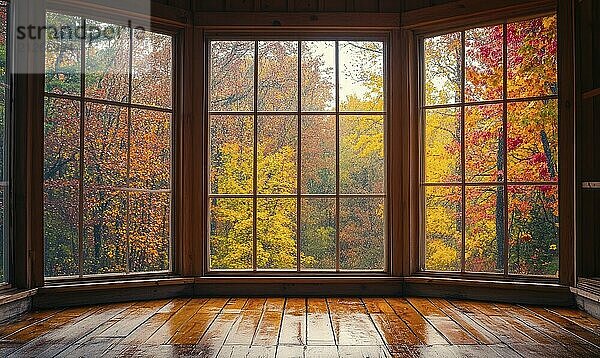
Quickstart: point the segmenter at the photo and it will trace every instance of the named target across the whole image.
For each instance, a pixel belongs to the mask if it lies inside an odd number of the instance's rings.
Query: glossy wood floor
[[[116,304],[34,312],[0,326],[0,357],[98,357],[102,356],[149,357],[187,356],[248,357],[479,357],[600,357],[600,321],[578,310],[559,308],[547,308],[439,299],[411,298],[308,298],[249,298],[192,298]]]

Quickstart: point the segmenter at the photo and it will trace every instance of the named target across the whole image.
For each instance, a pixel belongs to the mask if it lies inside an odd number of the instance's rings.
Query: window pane
[[[253,41],[213,41],[211,44],[211,52],[210,57],[211,61],[210,76],[210,111],[252,111],[254,104],[254,89],[253,85],[254,75],[254,54],[255,50]]]
[[[134,188],[145,189],[169,189],[171,186],[171,114],[162,112],[134,109],[131,116],[130,181],[130,186]]]
[[[172,100],[173,62],[172,57],[173,53],[172,38],[171,36],[134,29],[133,34],[133,41],[132,48],[133,52],[132,75],[132,102],[138,104],[168,108],[172,108]]]
[[[465,32],[465,99],[467,102],[502,99],[503,94],[503,25],[472,29]]]
[[[384,117],[377,115],[362,115],[360,116],[340,116],[340,192],[346,194],[359,193],[380,194],[384,193],[385,174],[384,145]]]
[[[78,95],[81,93],[81,37],[82,21],[80,17],[58,14],[48,12],[46,19],[47,24],[45,57],[46,87],[46,92]]]
[[[46,276],[55,276],[72,275],[78,273],[78,248],[79,202],[78,198],[79,186],[79,156],[80,102],[60,99],[45,99],[44,139],[44,224]]]
[[[507,89],[509,98],[529,97],[554,94],[558,94],[557,77],[557,39],[556,16],[546,17],[508,24],[507,29],[508,78]]]
[[[79,232],[78,228],[79,224],[79,186],[77,180],[45,180],[44,185],[44,234],[45,244],[44,248],[45,264],[45,276],[50,277],[78,275],[79,271],[78,265],[79,261]]]
[[[425,105],[432,105],[458,103],[461,101],[461,94],[462,88],[461,84],[462,73],[461,62],[462,64],[461,34],[458,32],[424,39],[424,66],[425,80],[424,89]]]
[[[211,165],[210,180],[211,194],[251,194],[253,190],[253,149],[254,121],[252,116],[211,116],[210,123],[210,155]]]
[[[127,226],[127,193],[123,191],[111,191],[86,189],[84,200],[85,213],[84,218],[84,236],[83,240],[84,260],[83,273],[87,275],[113,273],[122,273],[126,272],[127,242],[128,231]]]
[[[446,187],[436,186],[434,187],[425,187],[425,267],[427,270],[442,271],[459,271],[461,263],[462,236],[461,232],[462,228],[462,208],[461,187]]]
[[[302,193],[319,194],[334,194],[336,190],[336,117],[332,115],[330,116],[310,116],[306,115],[302,117],[302,144],[301,161],[302,159],[301,173]]]
[[[502,181],[504,173],[504,154],[503,131],[503,109],[501,104],[496,105],[474,106],[465,108],[465,169],[466,181],[471,182],[487,182]]]
[[[509,181],[529,182],[534,181],[558,181],[558,108],[556,99],[547,101],[541,101],[509,103],[508,108],[508,137],[507,141],[508,151],[508,177]]]
[[[127,108],[123,107],[86,103],[85,130],[85,188],[92,188],[127,187],[127,162],[128,140]]]
[[[384,111],[383,79],[384,71],[383,43],[372,41],[351,41],[353,42],[339,41],[339,75],[340,87],[339,91],[340,111]]]
[[[335,59],[335,41],[304,41],[301,43],[302,49],[302,111],[331,111],[335,110],[335,72],[336,68]]]
[[[267,270],[285,270],[296,269],[297,265],[296,218],[296,199],[286,198],[270,198],[266,199],[258,198],[257,203],[257,265],[258,269]]]
[[[258,119],[258,142],[257,165],[258,176],[257,180],[258,194],[292,194],[296,192],[297,182],[297,135],[298,129],[296,116],[260,116]]]
[[[170,211],[171,193],[130,193],[129,238],[129,268],[131,272],[165,271],[169,269],[169,261],[171,229],[171,215]]]
[[[236,198],[216,199],[211,199],[210,216],[210,268],[213,270],[245,270],[252,269],[253,229],[253,199],[240,199]]]
[[[0,4],[0,49],[3,49],[0,53],[0,83],[7,83],[7,61],[8,55],[7,50],[8,36],[7,38],[8,12],[8,5],[5,1]]]
[[[425,110],[424,129],[424,168],[425,182],[432,183],[444,183],[457,182],[461,181],[461,116],[460,109],[454,108],[442,108],[440,109],[431,109]]]
[[[79,153],[80,131],[80,101],[46,98],[45,103],[44,138],[44,180],[49,181],[55,180],[70,181],[79,179]]]
[[[509,258],[509,273],[522,274],[558,276],[559,262],[559,244],[558,187],[553,185],[546,186],[509,186],[509,241],[510,245]]]
[[[296,111],[298,107],[298,43],[294,41],[260,41],[258,44],[258,111]]]
[[[340,198],[340,235],[339,239],[340,243],[340,269],[345,270],[376,270],[381,271],[385,269],[385,229],[384,212],[385,214],[384,198],[361,198]]]
[[[502,186],[488,186],[484,187],[466,187],[466,224],[465,257],[465,270],[473,272],[489,272],[504,273],[504,262],[503,258],[504,246],[504,229],[505,225],[504,214],[504,190]]]
[[[127,27],[104,23],[91,20],[86,20],[86,27],[87,41],[86,39],[85,77],[86,97],[105,99],[120,102],[127,102],[128,98],[129,84],[129,69],[130,55],[129,51],[130,29]]]
[[[311,270],[330,270],[336,268],[336,212],[335,208],[336,202],[336,198],[307,198],[301,200],[301,257],[302,269]]]

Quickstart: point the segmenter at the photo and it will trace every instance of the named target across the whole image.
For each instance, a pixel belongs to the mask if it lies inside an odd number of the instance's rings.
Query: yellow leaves
[[[542,23],[545,29],[555,29],[556,27],[556,16],[548,16],[550,17],[546,17],[542,18]]]
[[[459,266],[458,251],[454,248],[450,247],[440,240],[427,241],[426,254],[426,267],[428,270],[445,271],[455,271]]]
[[[449,109],[426,110],[425,115],[425,180],[428,182],[447,182],[458,181],[460,178],[459,168],[460,162],[460,139],[459,116],[456,109],[451,108]]]

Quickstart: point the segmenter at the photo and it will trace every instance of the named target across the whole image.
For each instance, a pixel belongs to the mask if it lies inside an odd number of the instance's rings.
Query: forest
[[[461,271],[464,256],[464,271],[504,273],[506,256],[509,274],[558,276],[558,138],[556,36],[556,16],[551,16],[513,23],[473,29],[424,39],[425,80],[424,133],[423,150],[424,154],[425,238],[425,269],[441,271]],[[506,43],[506,67],[503,60],[503,43]]]
[[[342,270],[381,271],[385,269],[385,197],[383,51],[383,42],[375,41],[212,41],[211,45],[210,96],[210,202],[210,266],[212,270]]]
[[[208,121],[209,137],[209,253],[211,270],[334,270],[386,271],[386,136],[385,48],[383,40],[310,41],[229,39],[209,41],[208,117],[193,120]],[[424,270],[462,271],[477,272],[503,273],[506,263],[510,274],[557,275],[558,266],[558,136],[556,54],[556,18],[551,16],[503,25],[478,28],[424,39],[423,134],[423,230]],[[48,38],[46,53],[46,98],[44,172],[44,212],[46,276],[60,276],[170,270],[171,241],[172,89],[173,40],[169,36],[86,20],[86,24],[116,27],[115,36],[82,40],[59,36]],[[83,26],[82,18],[48,13],[48,23],[57,26]],[[506,67],[503,62],[503,46],[506,41]]]
[[[171,186],[173,42],[171,36],[54,13],[47,13],[47,26],[58,31],[48,31],[46,45],[46,87],[44,133],[44,203],[45,275],[51,277],[169,270],[171,245]],[[83,27],[87,30],[84,41],[72,30]],[[108,36],[91,36],[99,29]]]

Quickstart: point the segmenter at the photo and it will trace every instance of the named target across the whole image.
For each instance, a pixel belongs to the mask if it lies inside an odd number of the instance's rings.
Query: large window
[[[387,266],[385,217],[386,207],[385,150],[385,41],[364,40],[350,41],[288,41],[264,40],[244,41],[216,39],[209,42],[209,135],[210,139],[209,222],[209,269],[213,271],[233,270],[238,271],[385,271]]]
[[[422,120],[423,129],[422,156],[423,239],[422,266],[424,270],[496,273],[506,275],[533,275],[558,276],[558,243],[558,135],[556,31],[556,16],[547,16],[529,20],[477,28],[425,38],[422,42],[423,65]]]
[[[9,190],[8,181],[9,175],[8,170],[9,166],[8,153],[8,109],[10,94],[8,85],[9,81],[8,70],[8,17],[9,1],[0,1],[0,285],[8,281],[9,252],[8,219],[8,204]]]
[[[173,95],[173,37],[143,29],[99,22],[91,19],[48,12],[47,19],[44,142],[44,206],[45,274],[52,277],[161,271],[170,270],[171,242],[171,194]]]

